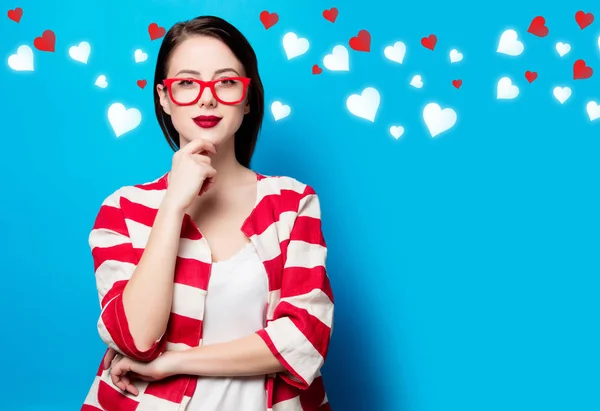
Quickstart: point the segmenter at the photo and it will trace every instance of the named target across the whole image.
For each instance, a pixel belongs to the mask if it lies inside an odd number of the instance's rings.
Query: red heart
[[[533,72],[528,70],[528,71],[525,72],[525,78],[529,81],[527,82],[531,83],[538,78],[538,73],[537,72]]]
[[[527,31],[530,33],[539,37],[544,37],[548,34],[549,30],[547,26],[545,26],[545,18],[541,16],[536,16],[532,21]]]
[[[594,20],[594,15],[591,13],[586,13],[580,10],[581,11],[577,11],[575,15],[575,19],[581,30],[582,30],[591,24]]]
[[[322,73],[322,69],[316,64],[314,64],[312,68],[312,74],[317,75],[315,74],[320,74]]]
[[[338,9],[334,7],[333,7],[328,10],[324,10],[323,13],[323,17],[327,20],[333,23],[334,23],[336,19],[338,16]]]
[[[151,39],[152,41],[158,39],[162,37],[166,34],[166,31],[164,27],[160,27],[155,23],[151,23],[148,27],[148,31]]]
[[[591,77],[593,73],[593,69],[592,68],[587,66],[584,60],[580,59],[575,62],[573,67],[574,79],[587,79]]]
[[[8,18],[18,23],[19,23],[21,18],[23,14],[23,12],[22,8],[18,7],[13,10],[9,10],[7,14],[8,14]]]
[[[357,36],[353,37],[349,40],[349,44],[351,48],[357,51],[370,52],[370,46],[371,38],[370,33],[366,30],[360,30]]]
[[[278,22],[279,18],[278,14],[276,13],[269,13],[269,12],[265,10],[260,13],[260,20],[265,28],[266,29],[268,29],[273,26]]]
[[[54,32],[50,30],[45,30],[41,37],[37,37],[34,41],[34,45],[37,49],[41,51],[54,52],[55,50],[55,40],[56,40]]]
[[[143,89],[147,84],[147,80],[138,80],[137,83],[138,86]]]
[[[458,79],[459,80],[453,80],[452,83],[453,86],[458,89],[462,86],[462,80]]]
[[[421,44],[426,48],[431,49],[429,50],[434,50],[435,47],[437,42],[437,38],[435,34],[431,34],[427,37],[423,37],[421,40]]]

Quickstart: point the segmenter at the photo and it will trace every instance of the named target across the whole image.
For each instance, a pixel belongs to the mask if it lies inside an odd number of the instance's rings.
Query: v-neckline
[[[240,230],[250,240],[250,244],[254,244],[252,238],[247,229],[248,224],[254,215],[256,209],[261,199],[259,186],[260,180],[264,178],[265,176],[253,170],[250,170],[255,173],[255,201],[252,209],[241,225]],[[186,211],[184,214],[185,218],[188,222],[200,235],[200,241],[203,241],[208,251],[208,255],[210,264],[224,262],[229,260],[213,261],[212,255],[213,255],[209,244],[204,235],[194,221],[191,215]],[[170,172],[167,172],[164,176],[165,191],[168,187],[168,176]],[[238,251],[233,257],[244,250],[248,245],[247,243],[243,249]]]

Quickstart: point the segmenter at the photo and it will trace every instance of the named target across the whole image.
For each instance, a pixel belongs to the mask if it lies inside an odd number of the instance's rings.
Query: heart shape
[[[423,118],[426,125],[429,130],[431,137],[435,137],[441,133],[450,129],[456,124],[457,118],[457,114],[453,109],[449,108],[442,109],[437,103],[428,103],[423,110]]]
[[[562,57],[571,51],[571,46],[568,44],[560,42],[559,41],[556,45],[556,49],[560,57]]]
[[[455,79],[457,80],[453,80],[452,83],[453,86],[458,89],[462,86],[462,80],[460,79]]]
[[[267,30],[273,26],[278,22],[279,18],[278,14],[276,13],[271,13],[266,10],[265,10],[260,13],[260,20],[264,27]]]
[[[82,63],[87,64],[91,49],[89,42],[82,41],[79,45],[70,47],[69,52],[70,57],[74,60],[78,61]]]
[[[317,75],[322,73],[322,69],[317,65],[319,64],[314,64],[312,68],[312,73],[313,75]]]
[[[23,13],[23,12],[22,8],[18,7],[12,10],[9,10],[7,14],[9,19],[17,23],[19,23],[22,17]]]
[[[516,98],[519,94],[519,88],[515,85],[513,85],[511,79],[508,77],[503,77],[498,81],[497,88],[497,99],[512,99]]]
[[[403,135],[404,131],[404,127],[400,126],[391,126],[389,130],[390,134],[397,140],[398,139]]]
[[[323,63],[326,68],[332,71],[349,71],[349,53],[346,47],[342,45],[336,45],[333,49],[332,53],[325,56],[323,60]]]
[[[462,61],[464,55],[457,50],[456,49],[452,49],[450,53],[450,62],[453,63],[459,62]]]
[[[437,42],[437,38],[435,34],[431,34],[427,37],[423,37],[421,40],[421,44],[426,48],[432,50],[434,50],[435,47]]]
[[[333,23],[335,22],[338,16],[338,9],[335,7],[333,7],[328,10],[324,10],[322,14],[325,19]]]
[[[134,56],[135,62],[138,63],[146,61],[148,57],[147,53],[144,53],[141,49],[137,49],[136,51],[135,49]]]
[[[399,41],[392,45],[385,47],[384,52],[385,57],[392,61],[402,64],[406,51],[406,46],[403,42]]]
[[[33,50],[27,45],[21,45],[17,50],[16,54],[11,55],[8,60],[8,64],[10,68],[16,71],[34,71],[34,59]]]
[[[309,47],[309,41],[305,38],[299,38],[294,32],[289,32],[284,35],[283,40],[283,46],[287,56],[288,60],[299,56],[304,54],[308,51]]]
[[[522,42],[518,40],[518,35],[516,31],[511,29],[507,29],[509,30],[504,31],[500,38],[497,50],[498,53],[506,54],[512,56],[517,56],[521,54],[524,50],[524,46]]]
[[[349,96],[346,102],[346,106],[350,113],[358,117],[374,122],[380,102],[380,94],[374,87],[368,87],[363,90],[361,94],[353,94]]]
[[[594,20],[594,15],[591,13],[585,13],[584,11],[580,10],[581,11],[577,11],[575,15],[575,19],[581,30],[582,30],[591,25]]]
[[[533,72],[528,70],[528,71],[525,72],[525,77],[529,83],[531,83],[537,79],[538,75],[538,73],[537,72]]]
[[[143,89],[147,84],[147,80],[143,79],[139,80],[138,79],[137,84],[138,86]]]
[[[352,37],[349,41],[350,47],[354,50],[364,52],[370,52],[370,48],[371,38],[370,33],[366,30],[360,30],[357,36]]]
[[[579,59],[574,63],[573,70],[573,77],[575,80],[582,79],[587,79],[591,77],[593,73],[593,69],[591,67],[587,66],[584,60],[583,59]]]
[[[590,121],[593,121],[600,118],[600,105],[599,105],[594,101],[589,101],[586,106],[586,110],[590,119]]]
[[[108,85],[107,79],[105,75],[100,75],[96,80],[95,85],[101,88],[106,88]]]
[[[423,83],[422,78],[420,75],[415,75],[412,79],[410,83],[410,85],[416,88],[421,88],[423,87]]]
[[[556,99],[562,104],[571,96],[572,92],[572,90],[568,87],[555,87],[553,90],[553,94]]]
[[[532,21],[527,31],[532,34],[539,37],[544,37],[549,33],[549,29],[548,28],[545,24],[546,23],[545,18],[541,16],[536,16]]]
[[[278,121],[286,117],[291,113],[291,109],[289,105],[285,105],[278,101],[276,101],[272,103],[271,108],[272,113],[275,121]]]
[[[162,37],[166,34],[166,31],[164,27],[160,27],[157,23],[151,23],[148,27],[148,32],[151,40],[153,41]]]
[[[42,35],[42,36],[35,38],[34,42],[34,46],[40,51],[53,52],[55,51],[55,46],[56,38],[54,32],[51,30],[45,30]]]
[[[113,103],[108,110],[108,119],[114,131],[117,138],[126,133],[136,128],[141,122],[142,117],[140,111],[134,108],[126,109],[124,105],[120,103]]]

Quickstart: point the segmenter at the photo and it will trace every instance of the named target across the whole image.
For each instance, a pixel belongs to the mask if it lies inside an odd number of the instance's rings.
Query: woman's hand
[[[177,352],[165,352],[154,360],[150,362],[139,362],[123,356],[116,354],[112,360],[112,364],[110,374],[113,383],[122,390],[137,396],[139,394],[138,390],[133,384],[133,380],[138,379],[151,382],[161,380],[176,374],[176,366]]]
[[[216,170],[212,167],[210,154],[217,154],[214,144],[205,140],[198,139],[191,141],[174,153],[172,160],[172,165],[171,170],[168,176],[168,187],[166,192],[165,199],[179,209],[186,209],[193,201],[197,196],[201,195],[213,186],[216,176]]]

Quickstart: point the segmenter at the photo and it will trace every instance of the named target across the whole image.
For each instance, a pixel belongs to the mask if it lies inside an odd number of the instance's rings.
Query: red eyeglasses
[[[245,98],[251,79],[246,77],[226,77],[208,81],[204,81],[194,78],[166,78],[162,83],[167,88],[170,98],[175,104],[183,106],[196,104],[199,100],[205,88],[209,87],[216,100],[223,104],[230,105],[240,104]]]

